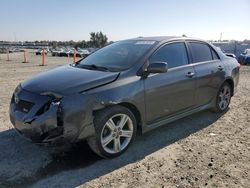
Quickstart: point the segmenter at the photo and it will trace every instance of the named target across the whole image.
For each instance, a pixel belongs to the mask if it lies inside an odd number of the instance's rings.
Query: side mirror
[[[145,72],[149,73],[147,74],[154,73],[164,73],[168,71],[168,64],[166,62],[154,61],[156,62],[151,62],[147,68]]]

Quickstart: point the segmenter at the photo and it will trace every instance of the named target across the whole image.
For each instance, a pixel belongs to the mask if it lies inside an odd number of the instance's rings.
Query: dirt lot
[[[40,146],[30,143],[19,136],[13,129],[8,116],[8,108],[12,92],[18,83],[40,72],[71,62],[73,58],[46,57],[46,67],[37,66],[41,63],[41,57],[29,52],[28,56],[30,63],[23,64],[23,53],[10,54],[11,61],[6,61],[6,55],[0,53],[0,187],[78,187],[196,187],[250,187],[250,67],[241,67],[240,83],[237,94],[233,97],[229,110],[224,114],[215,114],[208,111],[199,113],[175,122],[146,134],[142,136],[138,135],[136,140],[126,152],[118,158],[110,160],[101,159],[91,152],[85,142],[79,144],[71,148],[65,149]]]

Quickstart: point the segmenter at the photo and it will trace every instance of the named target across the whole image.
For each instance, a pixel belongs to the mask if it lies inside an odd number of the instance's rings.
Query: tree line
[[[77,48],[79,47],[82,48],[100,48],[107,45],[108,44],[113,42],[108,42],[108,37],[100,31],[101,32],[91,32],[90,35],[90,39],[86,41],[87,40],[75,41],[72,40],[68,41],[55,41],[45,40],[37,41],[39,40],[34,41],[30,42],[32,41],[17,42],[18,43],[28,44],[43,45],[50,46],[54,48],[64,46],[69,46]],[[0,42],[1,43],[7,43],[11,45],[16,42],[1,41]]]
[[[90,48],[88,47],[100,48],[106,46],[108,43],[108,37],[100,31],[101,32],[91,32],[90,35],[90,40],[86,41],[87,40],[75,41],[72,40],[68,41],[47,41],[48,45],[53,47],[55,48],[61,46],[72,46],[76,48],[80,47],[81,48]],[[46,42],[44,41],[39,41],[42,42]]]

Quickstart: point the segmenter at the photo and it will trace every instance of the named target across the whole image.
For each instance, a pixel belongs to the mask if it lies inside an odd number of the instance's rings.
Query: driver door
[[[167,72],[165,73],[150,74],[144,81],[145,93],[146,111],[147,123],[149,124],[161,119],[178,113],[189,109],[194,106],[195,84],[195,74],[193,66],[188,63],[189,62],[185,42],[175,42],[173,43],[169,43],[165,45],[159,49],[150,57],[149,62],[153,62],[158,61],[167,62],[169,68]]]

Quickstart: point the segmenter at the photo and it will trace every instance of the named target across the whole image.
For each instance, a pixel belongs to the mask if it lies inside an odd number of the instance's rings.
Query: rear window
[[[205,61],[209,61],[213,60],[213,59],[210,47],[208,45],[201,43],[194,42],[190,42],[189,44],[191,51],[192,55],[193,63],[196,63]]]

